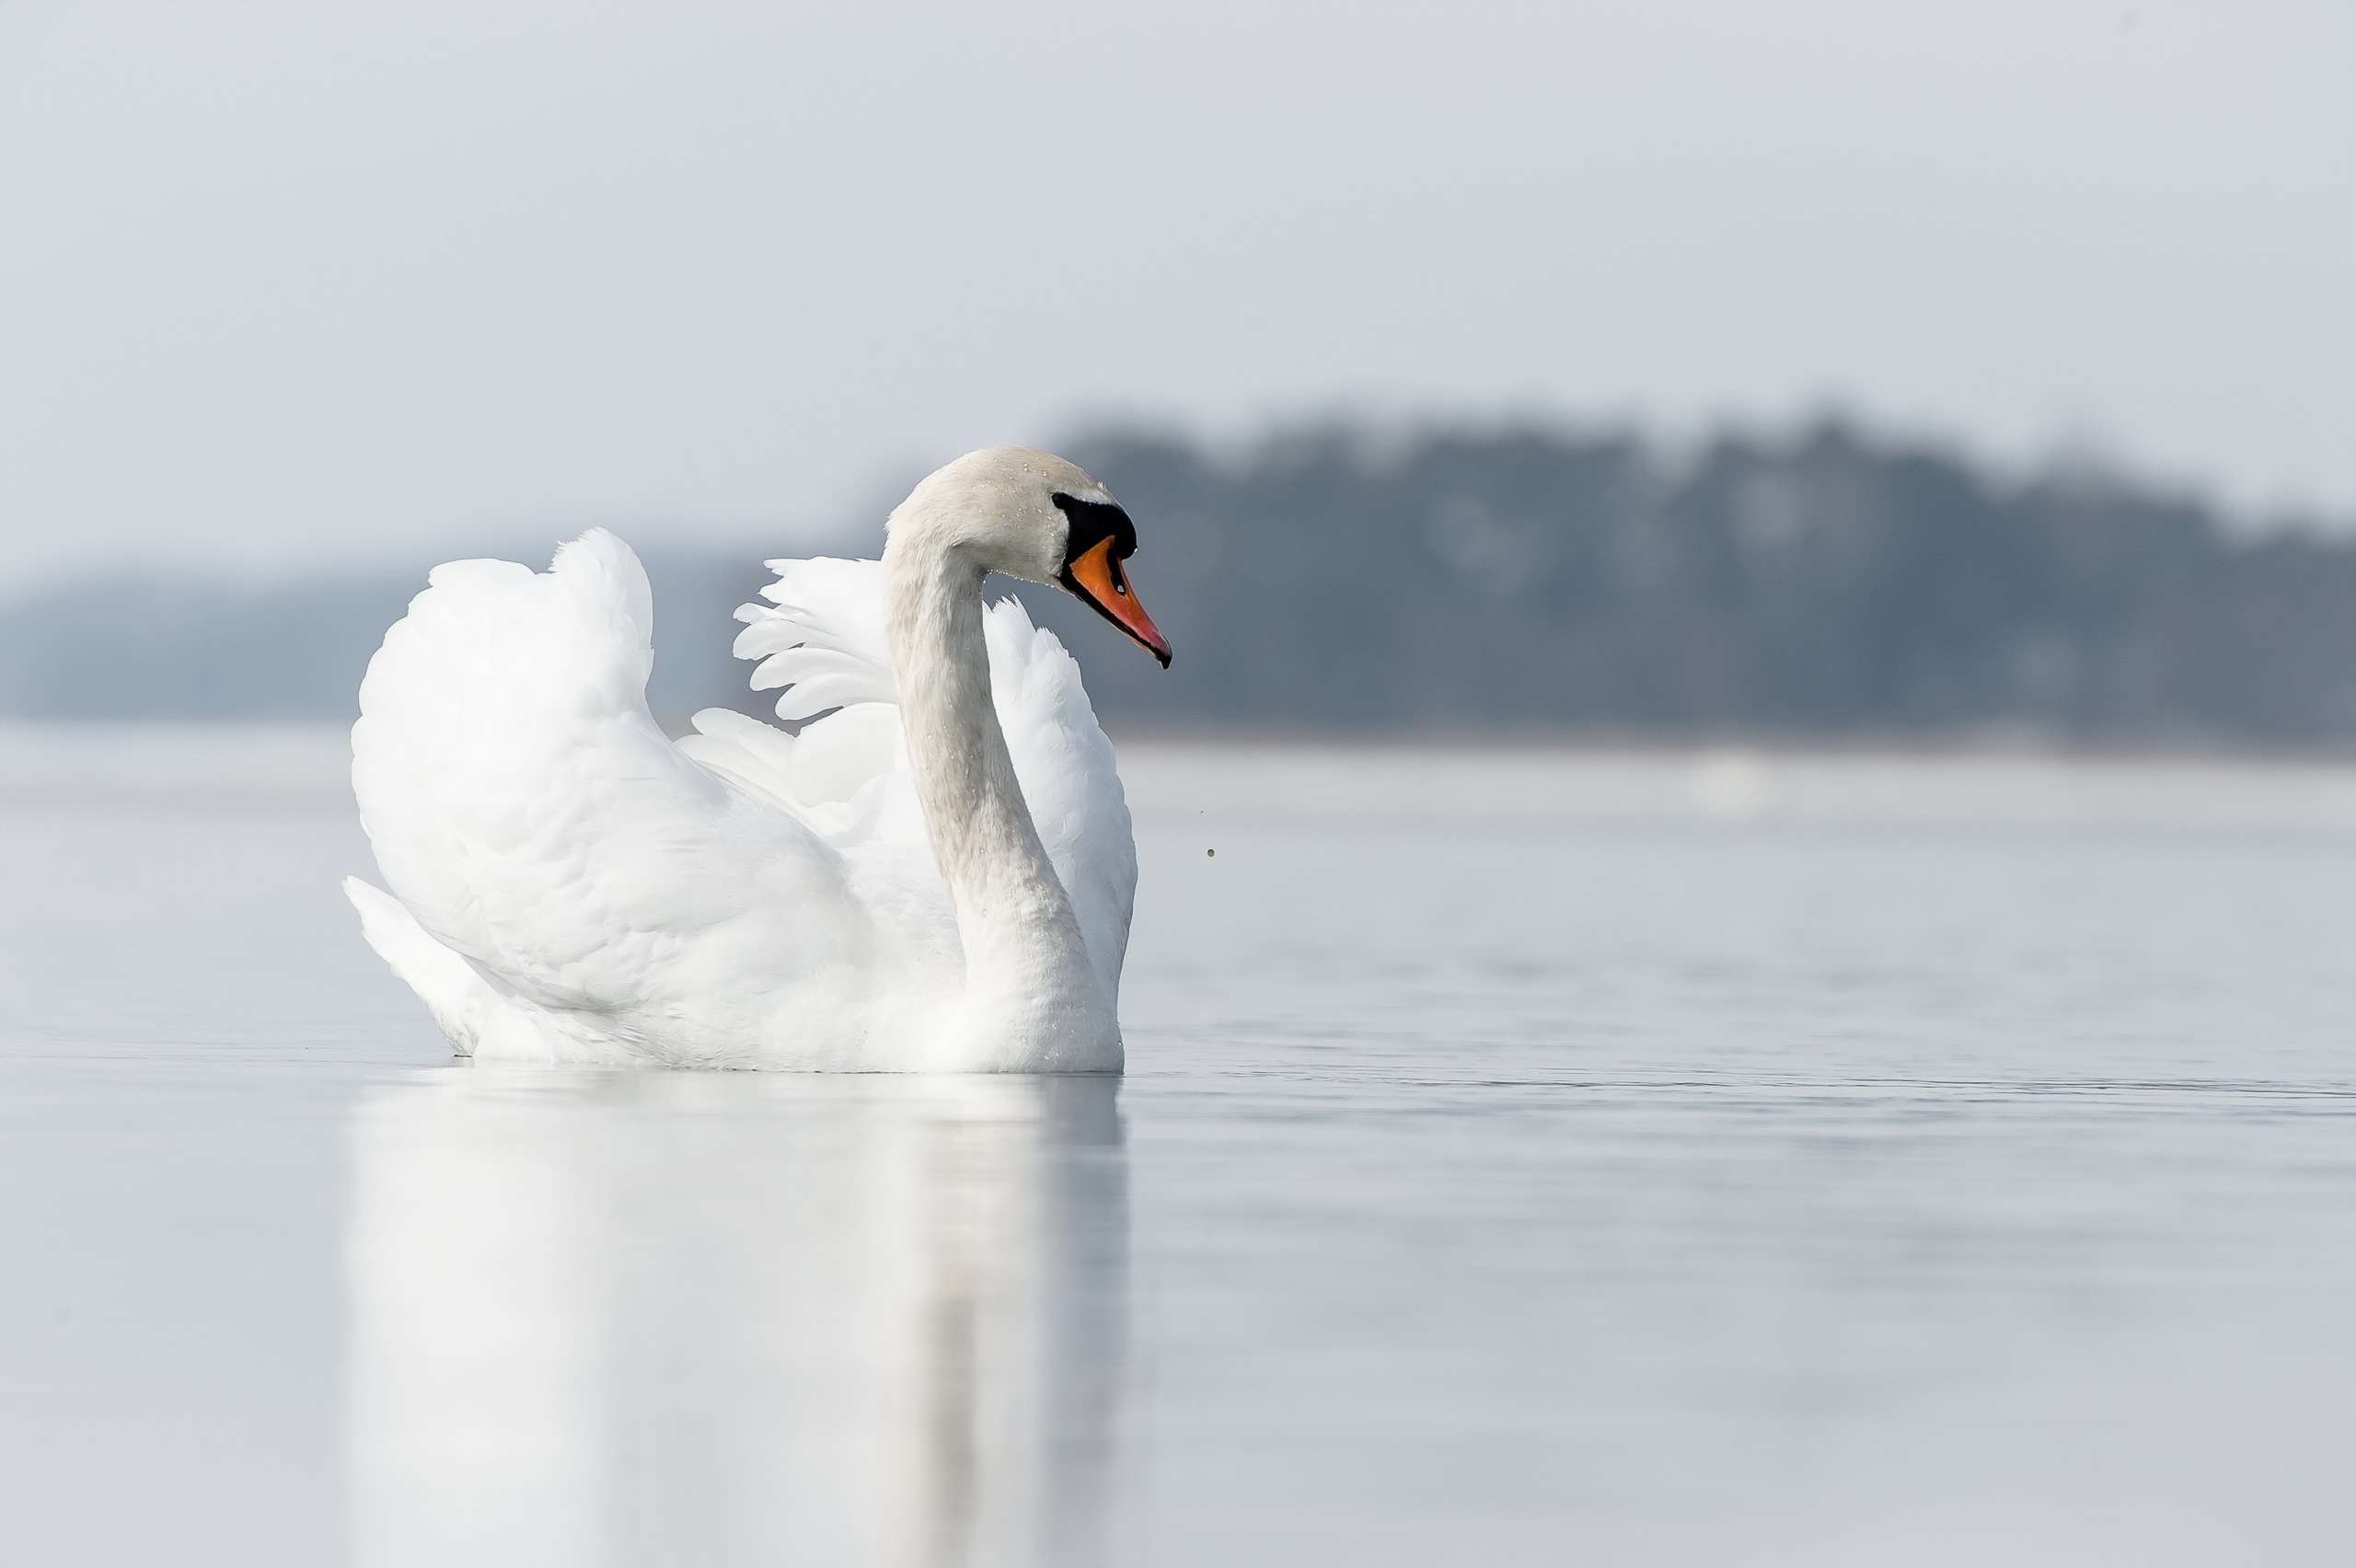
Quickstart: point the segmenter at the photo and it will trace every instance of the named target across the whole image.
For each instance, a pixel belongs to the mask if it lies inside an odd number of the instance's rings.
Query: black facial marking
[[[1068,516],[1069,531],[1064,562],[1066,567],[1109,536],[1114,541],[1112,553],[1114,560],[1126,559],[1134,553],[1138,545],[1134,526],[1126,511],[1117,504],[1088,502],[1059,491],[1052,496],[1053,504]]]
[[[1110,573],[1114,593],[1126,597],[1129,589],[1120,562],[1136,551],[1136,537],[1133,525],[1126,511],[1116,504],[1088,502],[1058,491],[1052,496],[1053,503],[1068,516],[1069,529],[1065,559],[1057,579],[1063,587],[1094,609],[1112,625],[1155,653],[1165,668],[1170,663],[1169,655],[1149,646],[1076,579],[1071,564],[1109,538],[1112,542]]]

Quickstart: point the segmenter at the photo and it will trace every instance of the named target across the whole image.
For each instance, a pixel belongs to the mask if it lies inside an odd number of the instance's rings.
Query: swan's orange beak
[[[1108,536],[1068,562],[1064,571],[1065,585],[1153,654],[1166,669],[1172,661],[1171,646],[1132,593],[1121,562],[1113,554],[1114,540]]]

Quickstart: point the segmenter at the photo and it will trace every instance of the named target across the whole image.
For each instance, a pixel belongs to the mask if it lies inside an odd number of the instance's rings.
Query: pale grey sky
[[[735,527],[828,516],[875,499],[888,480],[991,441],[1045,441],[1108,406],[1234,432],[1268,415],[1324,407],[1640,418],[1670,432],[1791,418],[1829,401],[2015,463],[2086,440],[2255,512],[2294,504],[2356,516],[2356,6],[2097,4],[1230,6],[216,5],[0,5],[0,586],[135,561],[298,568],[590,521],[665,516]]]

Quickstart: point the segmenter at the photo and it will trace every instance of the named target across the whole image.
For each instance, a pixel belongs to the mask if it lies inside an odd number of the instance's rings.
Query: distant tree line
[[[1022,595],[1079,656],[1114,732],[1921,738],[2004,736],[2131,744],[2356,745],[2356,537],[2233,532],[2198,503],[2078,475],[2003,484],[1956,456],[1877,442],[1831,425],[1782,443],[1728,439],[1680,464],[1635,438],[1530,431],[1380,440],[1341,429],[1281,436],[1236,459],[1156,433],[1105,433],[1069,449],[1124,501],[1138,525],[1138,588],[1178,651],[1166,673],[1061,594],[1025,588]],[[42,716],[345,717],[367,654],[418,583],[356,578],[245,591],[174,582],[62,588],[0,607],[0,712]],[[707,703],[761,710],[727,651],[729,610],[764,582],[757,542],[737,555],[648,552],[658,597],[656,710],[672,722]],[[881,537],[871,522],[846,547],[871,553]]]
[[[1220,464],[1188,444],[1142,435],[1106,437],[1080,455],[1138,519],[1138,590],[1179,650],[1169,675],[1073,635],[1102,705],[1137,723],[1443,732],[1579,732],[1640,735],[1927,736],[2005,732],[2103,742],[2338,745],[2356,741],[2356,537],[2236,536],[2201,506],[2081,476],[2004,486],[1953,456],[1876,444],[1830,425],[1781,444],[1727,439],[1680,467],[1637,440],[1543,432],[1433,435],[1387,449],[1340,430],[1273,441],[1239,463]]]

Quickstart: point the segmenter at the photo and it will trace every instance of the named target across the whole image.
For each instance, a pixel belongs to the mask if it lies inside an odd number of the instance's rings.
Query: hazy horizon
[[[2015,470],[2085,451],[2241,516],[2356,517],[2356,324],[2343,280],[2356,274],[2356,14],[2319,6],[1525,6],[457,7],[0,5],[0,594],[126,560],[252,576],[501,548],[500,539],[652,517],[699,536],[792,536],[882,511],[907,479],[958,451],[1136,418],[1218,441],[1337,409],[1385,419],[1631,425],[1688,442],[1721,425],[1787,427],[1828,409]]]
[[[1836,403],[1795,409],[1788,419],[1724,420],[1689,430],[1530,410],[1491,413],[1434,409],[1365,412],[1333,403],[1274,414],[1257,425],[1146,418],[1082,418],[1031,439],[1068,455],[1135,439],[1178,442],[1229,467],[1248,468],[1272,449],[1298,442],[1334,439],[1369,452],[1408,451],[1431,439],[1460,436],[1479,441],[1530,435],[1551,441],[1630,440],[1655,456],[1664,473],[1688,473],[1727,447],[1787,448],[1828,429],[1850,432],[1886,453],[1917,453],[1956,465],[1997,494],[2080,480],[2151,503],[2181,503],[2204,513],[2227,537],[2306,536],[2333,541],[2356,540],[2356,507],[2235,507],[2209,486],[2100,445],[2058,442],[2047,450],[2007,456]],[[513,559],[543,570],[557,546],[592,528],[606,527],[652,552],[742,558],[749,565],[778,555],[878,553],[886,515],[935,462],[911,459],[880,464],[837,504],[795,513],[726,515],[656,504],[472,517],[426,528],[363,536],[330,536],[283,553],[174,553],[170,542],[137,552],[68,555],[16,574],[0,566],[0,609],[56,590],[114,582],[182,578],[193,584],[273,589],[414,570],[451,559]]]

